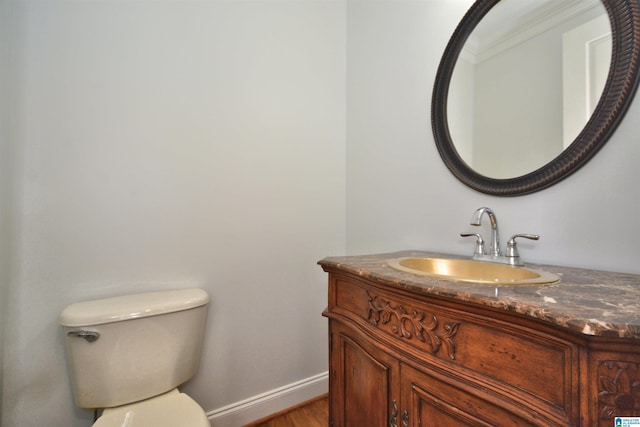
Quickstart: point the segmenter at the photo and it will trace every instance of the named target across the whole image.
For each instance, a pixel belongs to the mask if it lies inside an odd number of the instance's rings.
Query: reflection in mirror
[[[489,178],[506,179],[525,175],[549,163],[574,141],[591,116],[600,98],[607,79],[611,58],[612,40],[608,14],[600,0],[503,0],[495,5],[482,19],[468,37],[456,62],[449,87],[447,114],[451,138],[459,155],[473,170]]]

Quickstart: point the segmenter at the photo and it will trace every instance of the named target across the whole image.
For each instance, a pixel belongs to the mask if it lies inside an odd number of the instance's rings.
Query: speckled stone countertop
[[[328,257],[318,262],[324,268],[334,268],[366,278],[374,279],[388,285],[415,292],[487,306],[536,318],[585,335],[615,337],[640,340],[640,275],[527,263],[526,267],[544,270],[558,275],[561,279],[557,283],[532,285],[493,285],[440,279],[401,272],[388,266],[387,260],[403,257],[431,257],[464,258],[459,256],[420,251],[404,251],[392,253],[356,256]]]

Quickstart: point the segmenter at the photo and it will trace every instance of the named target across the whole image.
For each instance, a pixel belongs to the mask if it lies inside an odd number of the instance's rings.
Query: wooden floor
[[[242,427],[328,427],[328,397],[326,394],[300,404],[294,407],[246,425]]]

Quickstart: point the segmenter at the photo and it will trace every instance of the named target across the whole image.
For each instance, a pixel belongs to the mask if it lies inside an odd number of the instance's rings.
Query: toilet
[[[178,387],[194,376],[198,368],[203,340],[209,295],[201,289],[186,289],[121,296],[72,304],[62,311],[58,320],[65,332],[69,375],[76,405],[88,409],[102,409],[102,415],[94,422],[93,427],[210,427],[205,411],[188,395],[179,391]]]

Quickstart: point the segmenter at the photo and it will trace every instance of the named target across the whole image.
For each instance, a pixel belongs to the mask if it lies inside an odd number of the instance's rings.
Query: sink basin
[[[559,277],[549,272],[523,267],[519,267],[496,263],[479,261],[468,259],[438,258],[400,258],[387,261],[390,266],[395,269],[413,274],[451,280],[481,283],[500,284],[536,284],[553,283],[559,281]]]

